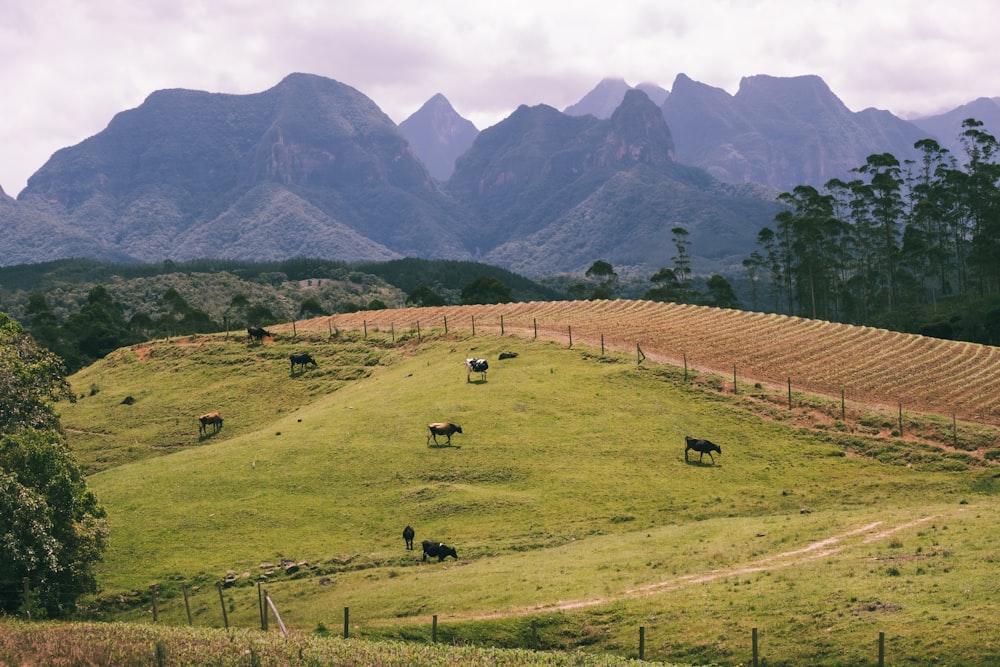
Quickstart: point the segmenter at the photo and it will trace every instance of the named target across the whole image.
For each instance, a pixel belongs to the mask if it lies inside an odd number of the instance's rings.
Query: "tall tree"
[[[599,299],[611,299],[616,297],[619,290],[618,275],[614,270],[612,265],[606,261],[597,259],[585,273],[586,277],[594,281],[589,298],[594,300]]]
[[[0,613],[14,613],[24,608],[24,580],[33,594],[27,604],[36,616],[68,615],[79,596],[96,590],[94,568],[105,548],[107,533],[104,511],[87,487],[83,475],[61,437],[59,422],[51,406],[55,400],[73,398],[64,377],[61,361],[50,352],[38,347],[16,322],[0,312]]]
[[[888,310],[892,310],[898,296],[898,275],[900,227],[903,210],[901,165],[895,157],[888,153],[869,155],[866,164],[854,170],[869,177],[868,187],[862,191],[867,195],[868,206],[877,231],[876,240],[878,251],[876,255],[879,267],[878,275],[882,284]]]

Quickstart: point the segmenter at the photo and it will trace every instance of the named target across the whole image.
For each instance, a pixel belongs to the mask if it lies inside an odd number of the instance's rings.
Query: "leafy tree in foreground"
[[[32,591],[31,611],[35,617],[67,615],[80,595],[97,590],[93,567],[104,551],[107,534],[104,511],[87,487],[82,473],[62,439],[57,418],[50,407],[51,401],[71,397],[59,358],[37,346],[15,321],[0,312],[0,490],[0,613],[13,613],[24,607],[24,580]]]

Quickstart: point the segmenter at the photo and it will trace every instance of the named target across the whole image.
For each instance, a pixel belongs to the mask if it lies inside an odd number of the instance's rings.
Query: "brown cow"
[[[213,432],[218,432],[222,427],[223,423],[223,419],[220,415],[220,413],[216,411],[216,412],[207,413],[198,417],[199,425],[199,434],[207,434],[207,424],[213,424]]]
[[[436,445],[439,444],[436,438],[437,435],[442,435],[447,436],[447,444],[450,445],[451,435],[455,433],[462,433],[462,429],[459,425],[447,422],[439,423],[432,423],[428,424],[429,432],[427,439],[428,446],[432,436]]]

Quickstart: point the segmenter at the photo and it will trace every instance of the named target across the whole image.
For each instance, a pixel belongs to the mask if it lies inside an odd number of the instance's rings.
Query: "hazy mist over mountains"
[[[483,261],[530,276],[582,272],[600,258],[624,272],[647,275],[668,264],[675,253],[670,230],[680,225],[690,233],[693,268],[697,273],[736,271],[778,209],[773,196],[801,184],[820,186],[832,177],[845,178],[871,154],[889,152],[901,160],[915,158],[913,143],[929,136],[961,156],[958,134],[964,118],[982,119],[987,130],[1000,126],[999,100],[983,98],[940,116],[907,121],[880,110],[849,111],[819,77],[746,76],[734,96],[679,74],[671,89],[607,79],[564,112],[545,105],[519,107],[507,119],[481,131],[457,113],[440,93],[397,126],[361,91],[324,77],[293,73],[269,90],[247,96],[187,90],[156,90],[139,107],[118,113],[101,133],[57,152],[33,175],[17,200],[0,195],[0,260],[5,266],[74,256],[129,262],[206,257],[265,260],[307,256],[352,262],[414,257]]]

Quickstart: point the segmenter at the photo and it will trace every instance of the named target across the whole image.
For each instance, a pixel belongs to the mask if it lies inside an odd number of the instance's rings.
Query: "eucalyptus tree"
[[[1000,145],[995,137],[982,129],[983,123],[974,119],[968,119],[963,122],[962,141],[968,160],[965,166],[967,176],[963,199],[968,216],[971,245],[969,260],[977,269],[980,294],[1000,291],[1000,190],[997,185],[1000,180],[1000,166],[996,161],[1000,149]]]
[[[779,195],[777,199],[789,207],[775,215],[778,231],[778,238],[786,244],[786,287],[793,291],[803,313],[813,318],[830,319],[837,315],[839,249],[845,226],[834,216],[834,197],[829,194],[821,194],[813,186],[799,185],[790,193],[786,192]]]
[[[951,293],[955,288],[953,282],[958,270],[958,251],[952,230],[956,207],[955,195],[949,185],[949,175],[955,171],[955,162],[949,151],[933,139],[924,139],[915,143],[915,148],[920,151],[921,159],[916,165],[916,173],[911,173],[908,184],[909,208],[903,236],[902,257],[904,263],[927,294],[928,301],[935,303],[938,296]]]
[[[902,169],[898,159],[889,153],[869,155],[864,166],[856,168],[855,172],[868,176],[870,182],[861,191],[866,198],[876,234],[873,240],[877,249],[875,256],[877,270],[874,275],[882,289],[888,311],[892,311],[898,296],[898,269],[900,246],[900,228],[903,209],[903,187]]]

